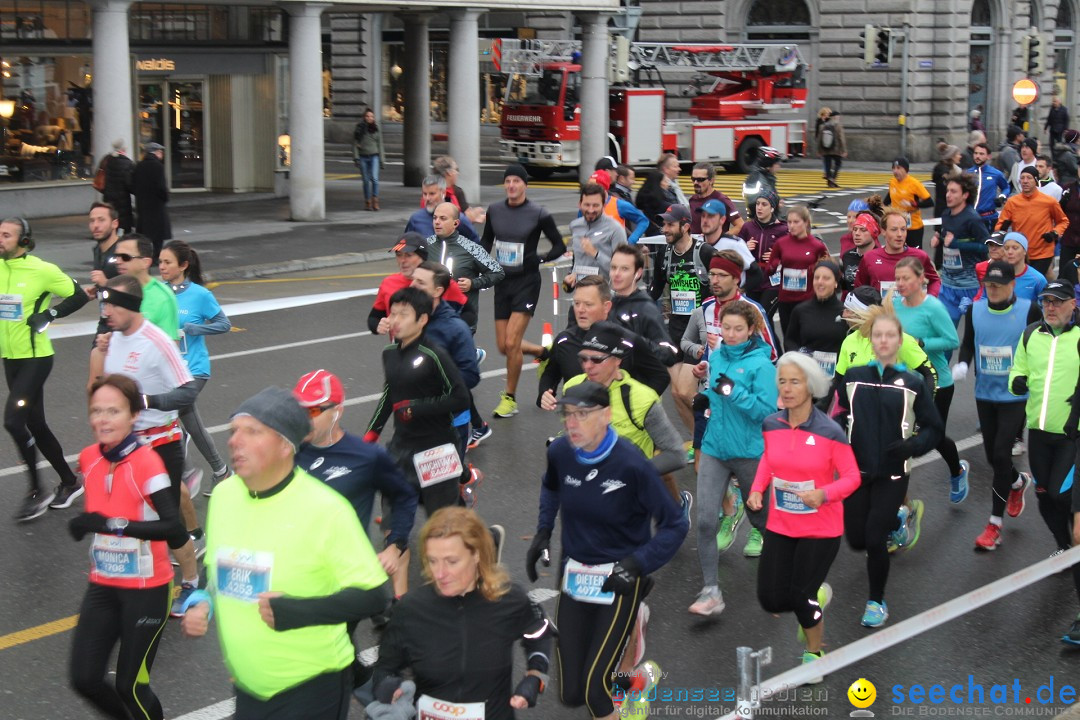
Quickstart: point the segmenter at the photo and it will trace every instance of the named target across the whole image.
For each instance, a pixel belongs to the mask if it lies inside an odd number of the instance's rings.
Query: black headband
[[[133,312],[140,312],[142,299],[137,296],[115,288],[106,288],[100,291],[99,296],[100,300],[105,303],[112,304]]]

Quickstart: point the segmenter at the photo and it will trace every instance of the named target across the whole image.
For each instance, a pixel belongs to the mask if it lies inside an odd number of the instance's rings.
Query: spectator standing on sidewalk
[[[378,196],[379,184],[379,171],[385,167],[383,141],[381,131],[375,121],[375,113],[369,108],[364,111],[361,121],[356,124],[353,134],[353,157],[362,175],[365,209],[377,211],[380,209]]]

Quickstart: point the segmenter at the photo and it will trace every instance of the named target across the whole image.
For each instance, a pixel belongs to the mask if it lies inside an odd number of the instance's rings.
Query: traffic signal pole
[[[901,77],[900,138],[900,155],[907,156],[907,126],[908,88],[909,44],[910,24],[904,23],[902,34],[902,58]]]

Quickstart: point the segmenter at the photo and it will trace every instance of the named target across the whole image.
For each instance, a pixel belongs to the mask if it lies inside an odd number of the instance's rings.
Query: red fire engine
[[[746,173],[754,163],[760,146],[773,146],[790,155],[803,155],[806,132],[806,65],[795,45],[755,45],[632,43],[618,36],[613,43],[609,71],[609,154],[630,166],[653,165],[664,151],[674,153],[684,162],[711,162]],[[508,162],[521,162],[534,177],[546,177],[558,169],[576,169],[580,162],[580,129],[581,45],[578,41],[501,40],[501,67],[510,77],[501,119],[501,156]],[[689,90],[695,93],[687,119],[666,118],[666,94],[661,73],[696,73]]]

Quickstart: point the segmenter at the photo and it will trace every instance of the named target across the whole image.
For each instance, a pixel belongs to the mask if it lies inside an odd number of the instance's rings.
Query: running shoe
[[[861,622],[862,626],[873,628],[880,627],[886,623],[889,614],[885,602],[879,603],[872,601],[868,601]]]
[[[518,405],[515,399],[509,396],[506,392],[500,394],[501,400],[493,412],[494,417],[501,418],[508,418],[518,414]]]
[[[901,505],[898,511],[898,520],[899,524],[898,529],[889,533],[887,541],[887,549],[889,553],[893,553],[902,546],[902,542],[904,538],[907,521],[909,513],[909,508],[905,505]]]
[[[1022,455],[1026,452],[1026,445],[1023,440],[1017,439],[1014,442],[1011,453],[1014,457]]]
[[[199,492],[204,474],[201,468],[193,467],[183,473],[182,480],[188,489],[190,497],[197,497]]]
[[[231,475],[231,471],[227,465],[220,470],[214,473],[211,483],[203,493],[205,497],[210,497],[215,486],[227,478]]]
[[[975,550],[991,551],[995,550],[1001,543],[1001,527],[993,523],[988,523],[984,530],[975,540]]]
[[[719,529],[716,538],[718,552],[725,552],[733,544],[738,526],[742,518],[741,514],[737,512],[735,515],[724,515],[721,520]]]
[[[830,584],[826,582],[821,585],[816,595],[817,603],[823,614],[827,606],[830,604],[833,597],[833,590]],[[800,624],[797,634],[797,638],[801,644],[806,645],[806,638],[804,629]]]
[[[197,588],[197,583],[182,582],[181,586],[174,591],[174,598],[170,613],[171,617],[176,618],[181,618],[185,615],[184,604],[190,596]]]
[[[1080,614],[1078,614],[1076,619],[1071,626],[1068,632],[1061,638],[1064,643],[1080,646]]]
[[[802,656],[802,664],[805,665],[820,659],[824,655],[824,651],[822,651],[815,653],[807,651],[803,651]],[[821,684],[824,680],[824,676],[816,676],[805,681],[806,686],[807,685]]]
[[[914,547],[921,535],[921,523],[924,512],[924,504],[922,500],[915,499],[910,501],[910,507],[902,505],[898,513],[900,524],[899,529],[893,532],[889,545],[889,551],[893,552],[897,549],[909,550]]]
[[[651,615],[651,611],[649,607],[645,602],[640,602],[635,625],[636,641],[636,650],[633,664],[636,666],[640,663],[644,655],[645,649],[645,636],[649,620]]]
[[[493,538],[495,549],[495,560],[496,564],[502,563],[501,562],[502,551],[504,547],[506,534],[505,528],[501,525],[495,524],[489,526],[489,530]]]
[[[481,365],[485,361],[487,353],[484,349],[480,348],[476,348],[476,355],[477,365]]]
[[[693,503],[693,496],[688,490],[681,490],[679,494],[681,499],[681,511],[688,524],[688,529],[690,528],[692,523],[691,516],[691,511]]]
[[[472,430],[467,445],[467,450],[473,450],[484,440],[492,436],[493,432],[489,424],[484,423],[482,427],[478,428]]]
[[[748,534],[747,541],[744,547],[743,552],[744,557],[753,558],[760,557],[762,552],[763,540],[762,533],[756,528],[751,528]]]
[[[631,687],[627,692],[619,710],[620,717],[631,718],[642,718],[649,717],[650,699],[654,697],[654,691],[662,676],[661,669],[655,661],[649,660],[639,665],[634,672],[634,677]]]
[[[690,613],[703,616],[717,615],[723,612],[726,607],[721,592],[717,586],[706,586],[700,592],[695,601],[689,608]]]
[[[73,501],[84,494],[84,488],[82,483],[76,482],[70,485],[59,484],[54,493],[54,498],[48,507],[55,509],[62,509],[70,507]]]
[[[960,460],[961,470],[960,474],[950,478],[950,501],[955,504],[960,504],[965,500],[968,494],[969,490],[968,478],[970,469],[970,463],[965,460]]]
[[[1032,476],[1026,472],[1019,472],[1019,479],[1021,483],[1020,488],[1011,488],[1007,500],[1007,514],[1014,518],[1020,516],[1024,509],[1026,504],[1025,496],[1028,489],[1032,483]]]
[[[690,441],[685,444],[686,449],[686,453],[687,463],[690,464],[694,463],[695,457],[695,449]]]
[[[27,494],[20,508],[13,518],[18,522],[24,522],[32,520],[46,513],[50,504],[54,499],[55,493],[51,491],[47,491],[42,489]]]
[[[475,509],[478,503],[478,489],[483,479],[483,472],[471,464],[469,464],[469,476],[468,480],[460,484],[460,497],[465,508]]]

